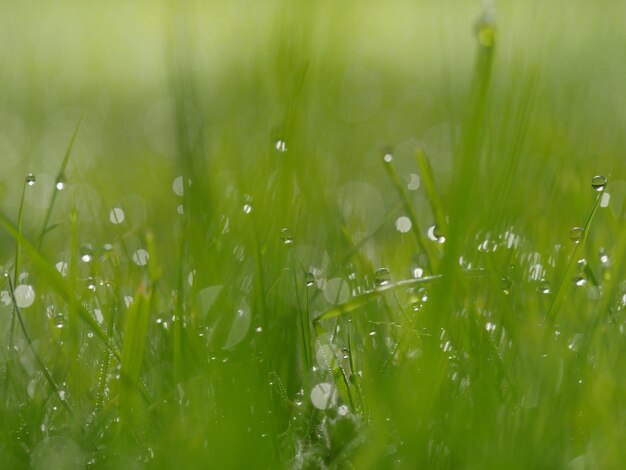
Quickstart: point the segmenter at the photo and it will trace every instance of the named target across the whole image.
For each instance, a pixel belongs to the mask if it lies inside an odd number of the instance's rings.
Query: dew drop
[[[306,286],[308,287],[312,286],[315,282],[315,275],[311,272],[306,272],[304,277],[305,283]]]
[[[508,295],[510,292],[512,285],[511,281],[508,278],[504,277],[503,277],[501,281],[501,287],[504,294]]]
[[[435,224],[428,229],[427,234],[428,238],[433,241],[435,241],[439,243],[444,243],[446,239],[445,238],[441,233],[437,225]]]
[[[65,318],[63,313],[62,312],[58,312],[53,315],[53,320],[56,328],[59,329],[63,329],[65,325]]]
[[[111,209],[109,216],[109,221],[113,224],[118,225],[116,224],[121,224],[125,219],[125,215],[124,211],[120,208],[116,208]]]
[[[0,292],[0,302],[5,306],[9,306],[12,302],[10,293],[7,291],[4,291]]]
[[[184,194],[184,190],[183,177],[181,176],[177,176],[173,181],[172,185],[172,189],[176,195],[181,196],[181,198]]]
[[[579,243],[582,237],[583,233],[583,228],[578,226],[575,226],[570,230],[569,235],[570,239],[575,243]]]
[[[56,270],[62,275],[60,276],[65,276],[67,275],[68,265],[66,262],[60,261],[61,262],[57,262],[55,266]]]
[[[418,267],[414,267],[411,271],[413,278],[417,279],[422,277],[424,272],[422,268]]]
[[[278,140],[275,144],[275,149],[280,152],[283,153],[287,152],[287,149],[285,141],[281,140]]]
[[[26,184],[29,186],[33,186],[36,182],[36,178],[34,174],[30,173],[29,173],[26,178]]]
[[[348,414],[349,410],[347,406],[346,405],[342,405],[338,407],[337,412],[339,416],[345,416]]]
[[[605,176],[597,175],[592,178],[591,184],[593,189],[599,192],[604,190],[606,186],[607,182],[607,178]]]
[[[418,175],[413,173],[409,175],[409,181],[407,185],[407,189],[411,191],[415,191],[419,188],[420,184],[420,179]]]
[[[34,303],[35,299],[35,292],[32,286],[23,284],[17,286],[14,291],[15,302],[19,308],[25,308],[30,307]]]
[[[286,245],[288,245],[292,244],[294,240],[292,232],[287,228],[283,228],[282,230],[281,228],[281,233],[280,237],[282,242]]]
[[[390,282],[390,273],[388,268],[383,267],[376,269],[375,276],[375,281],[378,286],[384,286],[389,284]]]
[[[320,383],[314,386],[312,390],[310,395],[311,401],[314,407],[318,409],[323,410],[327,409],[335,405],[337,399],[337,395],[336,390],[332,384],[323,382],[325,383]]]
[[[541,279],[539,283],[538,289],[540,293],[545,294],[549,294],[550,292],[550,282],[545,279]]]
[[[242,209],[245,214],[248,214],[252,212],[252,205],[245,203]]]
[[[65,189],[66,185],[66,181],[64,176],[63,175],[59,175],[57,179],[55,184],[55,188],[59,191]]]
[[[141,266],[146,266],[149,260],[149,253],[144,249],[137,249],[132,256],[133,261],[136,265]]]
[[[97,309],[94,309],[93,313],[98,324],[102,324],[104,320],[104,318],[101,310]]]
[[[93,255],[92,247],[89,245],[84,245],[81,249],[81,261],[85,263],[88,263],[92,261]]]
[[[582,286],[586,283],[586,279],[584,275],[581,273],[580,273],[575,276],[574,276],[572,280],[576,286]]]
[[[396,229],[400,232],[403,233],[409,232],[412,226],[411,220],[407,217],[405,216],[401,216],[396,220],[395,225]]]

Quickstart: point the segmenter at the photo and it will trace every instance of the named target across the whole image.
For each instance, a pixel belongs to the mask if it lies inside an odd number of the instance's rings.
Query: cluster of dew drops
[[[14,282],[17,281],[12,294],[5,290],[0,293],[0,302],[5,306],[10,306],[14,301],[17,308],[27,308],[33,305],[36,300],[36,295],[34,287],[26,282],[28,278],[28,273],[22,272]],[[150,256],[147,250],[143,248],[138,248],[132,253],[131,258],[134,264],[140,267],[144,267],[148,264]],[[118,207],[113,207],[109,213],[109,222],[115,225],[120,225],[125,221],[126,217],[124,210]],[[93,260],[93,248],[89,243],[81,247],[79,260],[83,263],[88,264]],[[55,191],[63,191],[67,186],[66,179],[63,174],[59,174],[56,179],[54,186]],[[54,266],[61,276],[66,276],[68,271],[68,264],[64,261],[59,261]],[[29,173],[25,179],[25,183],[26,187],[32,187],[36,185],[37,179],[33,173]],[[89,291],[95,292],[97,283],[91,276],[86,280]],[[127,307],[132,303],[132,296],[124,296],[124,302]],[[110,244],[105,244],[102,249],[106,252],[111,251],[114,247]],[[102,324],[102,315],[97,309],[95,313],[98,322]],[[63,328],[63,322],[59,320],[55,322],[58,328]],[[3,275],[6,280],[11,276],[5,271]],[[100,281],[99,285],[105,285],[105,281]],[[55,316],[59,317],[62,315],[58,314]]]

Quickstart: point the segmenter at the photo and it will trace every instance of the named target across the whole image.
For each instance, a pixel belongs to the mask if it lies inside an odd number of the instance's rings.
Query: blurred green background
[[[0,454],[13,466],[42,468],[55,457],[60,468],[129,468],[187,466],[203,468],[502,468],[619,468],[624,456],[626,374],[619,358],[624,348],[626,169],[626,4],[619,1],[277,1],[113,1],[2,2],[0,22],[0,202],[3,215],[16,222],[27,173],[38,178],[24,199],[24,234],[33,241],[42,228],[61,163],[78,121],[82,122],[50,221],[59,225],[46,236],[41,251],[51,264],[71,260],[91,245],[98,263],[78,263],[67,282],[86,309],[103,313],[114,345],[125,344],[125,297],[141,298],[147,285],[150,323],[140,372],[148,397],[124,410],[124,387],[118,390],[119,372],[98,377],[105,357],[115,372],[115,361],[82,325],[56,331],[48,308],[66,311],[65,323],[74,325],[71,310],[26,257],[23,268],[39,297],[23,314],[36,346],[56,381],[65,385],[73,413],[67,416],[43,381],[14,323],[11,301],[3,301],[1,327],[5,355],[2,360],[3,399]],[[445,215],[451,216],[447,243],[421,247],[412,232],[397,229],[397,220],[408,212],[381,158],[387,151],[424,237],[436,220],[414,157],[417,147],[427,152]],[[415,270],[447,276],[431,290],[389,293],[316,329],[306,321],[374,287],[376,268],[389,268],[392,283],[413,277]],[[558,292],[571,251],[569,228],[583,225],[593,205],[592,175],[608,176],[607,195],[579,252],[599,280]],[[318,383],[331,384],[349,413],[312,405],[311,394]],[[481,16],[495,22],[495,47],[481,47],[475,35]],[[9,272],[15,264],[15,242],[7,232],[1,232],[0,263]],[[556,325],[542,323],[554,297],[564,301]],[[456,264],[488,272],[476,281],[457,271]],[[114,284],[104,293],[84,288],[91,278]],[[132,260],[138,248],[150,251],[149,269]],[[483,82],[488,89],[477,113],[473,93]],[[441,262],[441,271],[427,269],[426,250]],[[110,224],[112,208],[124,210],[124,224]],[[419,314],[411,310],[416,296],[428,298]],[[542,279],[551,286],[547,299],[536,293]],[[41,393],[28,391],[34,375],[43,382]],[[12,330],[20,348],[7,348]],[[305,272],[315,275],[315,284],[306,287]]]

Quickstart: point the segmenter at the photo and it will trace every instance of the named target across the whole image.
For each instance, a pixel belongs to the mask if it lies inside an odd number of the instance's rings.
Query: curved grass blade
[[[48,231],[55,227],[48,227],[49,223],[59,190],[59,184],[65,184],[64,181],[66,169],[80,128],[84,117],[84,113],[80,118],[75,128],[62,162],[51,197],[46,213],[43,226],[40,234],[37,240],[37,247],[40,248],[44,237]]]
[[[67,412],[72,416],[72,411],[69,405],[61,395],[60,390],[46,366],[34,347],[23,320],[20,309],[17,304],[15,297],[13,283],[11,280],[10,276],[6,276],[8,282],[11,301],[14,312],[17,318],[28,347],[30,348],[37,364],[41,370],[47,382]]]
[[[402,201],[405,210],[411,222],[411,228],[417,240],[419,248],[425,253],[429,270],[433,274],[438,272],[439,262],[438,254],[429,243],[420,227],[416,213],[396,171],[392,159],[388,161],[385,155],[384,165],[391,180],[396,190]]]
[[[592,208],[582,229],[582,233],[579,240],[575,245],[571,253],[569,261],[565,272],[559,284],[557,291],[546,316],[546,321],[553,322],[564,299],[566,290],[577,262],[577,255],[581,248],[585,243],[591,223],[600,205],[600,203],[604,190],[597,195],[596,200]]]
[[[381,296],[386,293],[390,292],[403,287],[411,287],[417,285],[430,283],[442,278],[442,275],[434,275],[421,278],[404,280],[395,283],[382,286],[353,298],[348,301],[338,305],[325,312],[314,319],[315,323],[342,315],[353,311],[370,301]]]

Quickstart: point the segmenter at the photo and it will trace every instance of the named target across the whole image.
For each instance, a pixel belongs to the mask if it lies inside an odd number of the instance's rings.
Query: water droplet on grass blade
[[[582,237],[584,231],[582,227],[575,226],[570,230],[569,235],[570,239],[575,243],[579,243]]]
[[[59,175],[57,179],[55,184],[55,188],[59,191],[65,189],[66,183],[65,177],[63,175]]]
[[[93,251],[91,246],[89,245],[84,245],[81,249],[81,261],[85,263],[88,263],[92,261],[93,255]]]
[[[0,301],[4,306],[8,306],[11,305],[12,302],[10,293],[7,291],[3,291],[1,292],[0,293]]]
[[[62,275],[60,276],[66,276],[68,268],[68,264],[66,262],[60,261],[61,262],[57,262],[55,266],[56,270]]]
[[[17,286],[14,291],[15,302],[19,308],[25,308],[30,307],[34,303],[35,297],[35,291],[31,285],[26,285],[22,284]]]
[[[586,279],[584,275],[582,273],[578,273],[580,274],[575,275],[572,280],[576,286],[582,286],[586,283]]]
[[[36,178],[34,174],[30,173],[29,173],[26,178],[26,184],[29,186],[33,186],[36,182]]]
[[[603,176],[599,175],[592,177],[592,181],[591,184],[593,189],[599,192],[604,190],[606,186],[607,182],[607,178]]]
[[[184,190],[183,177],[181,176],[177,176],[173,181],[172,185],[172,189],[176,195],[181,196],[181,198],[184,194]]]
[[[113,224],[120,224],[124,221],[125,217],[125,215],[124,211],[120,208],[114,208],[110,211],[109,218],[110,222]]]
[[[149,260],[149,253],[144,249],[137,249],[132,256],[133,261],[136,265],[141,266],[146,266]]]
[[[283,228],[282,230],[281,228],[281,235],[280,237],[282,242],[287,245],[292,244],[294,240],[292,232],[287,228]]]
[[[249,204],[244,204],[243,208],[242,209],[245,214],[248,214],[252,212],[252,206]]]
[[[549,282],[545,279],[542,279],[539,283],[538,290],[543,294],[549,294],[550,292],[550,286]]]
[[[446,239],[445,238],[441,233],[437,225],[435,224],[428,229],[427,234],[428,238],[433,241],[435,241],[439,243],[444,243]]]
[[[416,174],[410,174],[409,177],[409,181],[407,185],[407,189],[411,191],[414,191],[418,189],[420,185],[420,179],[418,175]]]
[[[388,268],[383,267],[376,269],[375,276],[375,281],[378,287],[379,286],[384,286],[389,284],[390,282],[390,273]]]
[[[321,410],[325,410],[334,406],[337,399],[337,395],[335,387],[329,383],[319,383],[313,387],[310,395],[311,401],[314,407]]]
[[[412,226],[411,220],[407,217],[405,216],[401,216],[396,220],[395,225],[396,229],[400,232],[403,233],[409,232]]]
[[[308,287],[312,286],[315,282],[315,278],[314,274],[310,272],[306,272],[304,277],[305,283],[306,286]]]
[[[288,150],[287,149],[285,141],[281,140],[278,140],[275,144],[275,149],[280,152],[283,153],[284,153]]]
[[[390,152],[389,154],[388,152],[384,154],[383,159],[384,163],[388,164],[392,163],[393,159],[393,157]]]

